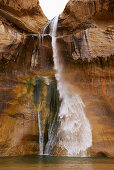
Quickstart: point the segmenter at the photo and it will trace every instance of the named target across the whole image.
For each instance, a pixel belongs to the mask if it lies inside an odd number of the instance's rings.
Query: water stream
[[[53,148],[56,143],[57,139],[57,135],[56,132],[58,124],[57,123],[57,116],[56,114],[53,120],[52,124],[49,129],[48,132],[48,141],[45,147],[44,155],[45,154],[46,155],[50,155],[51,152]]]
[[[43,150],[44,138],[42,130],[42,125],[40,112],[38,109],[38,121],[39,135],[39,141],[40,151],[40,155],[43,155]]]
[[[40,155],[43,155],[44,139],[43,129],[42,125],[41,112],[41,106],[42,100],[40,99],[42,94],[43,84],[42,79],[39,78],[36,82],[36,85],[34,89],[34,102],[37,108],[37,112],[38,116],[37,115],[38,119],[38,124],[39,138],[39,143]]]
[[[36,79],[36,83],[34,87],[34,101],[37,111],[38,123],[39,141],[38,140],[40,152],[39,155],[50,155],[57,141],[57,137],[58,119],[58,112],[60,104],[59,99],[59,95],[57,89],[56,81],[54,77],[49,77],[51,78],[45,77],[37,77]]]
[[[56,77],[57,82],[57,86],[60,96],[60,98],[62,101],[59,112],[59,115],[60,125],[58,130],[59,144],[61,147],[67,150],[69,156],[76,156],[80,154],[80,156],[87,156],[86,154],[86,150],[90,147],[92,146],[92,136],[91,127],[89,122],[85,114],[84,109],[84,104],[82,100],[79,95],[73,90],[72,86],[64,77],[64,66],[59,56],[58,51],[56,40],[56,34],[58,21],[58,17],[56,17],[52,20],[51,24],[51,28],[50,33],[52,37],[52,47],[53,51],[54,67],[56,71],[55,77]]]
[[[41,111],[40,107],[40,103],[42,99],[41,94],[43,93],[42,89],[43,85],[41,80],[38,80],[38,87],[36,88],[38,92],[36,94],[37,98],[38,98],[36,102],[38,105],[38,121],[39,137],[40,155],[50,155],[57,141],[59,141],[58,143],[61,148],[66,151],[68,156],[80,156],[82,157],[89,156],[87,153],[87,149],[92,146],[92,136],[91,127],[89,122],[85,114],[84,109],[85,106],[80,96],[77,92],[78,91],[74,90],[73,85],[69,82],[69,78],[66,73],[64,63],[59,54],[59,50],[57,44],[57,40],[56,33],[57,31],[58,17],[55,17],[50,23],[50,35],[52,38],[52,48],[53,52],[54,68],[56,71],[55,76],[57,83],[57,87],[59,94],[59,99],[61,102],[59,109],[55,109],[54,113],[50,106],[49,109],[49,116],[51,121],[49,121],[47,129],[47,141],[45,142],[43,129],[42,116],[41,114],[46,112],[45,111]],[[47,102],[51,103],[49,105],[53,108],[55,107],[56,99],[52,98],[54,99],[48,101],[46,98],[46,102]],[[47,83],[47,85],[45,86],[54,87],[53,83],[49,83],[49,79],[48,82],[45,76],[43,82]],[[54,95],[51,88],[50,94],[52,95],[50,97]],[[58,124],[58,119],[59,121],[59,127]],[[52,103],[54,103],[53,107]]]

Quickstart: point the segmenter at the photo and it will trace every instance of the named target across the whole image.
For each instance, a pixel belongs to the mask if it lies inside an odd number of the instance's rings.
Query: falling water
[[[57,89],[57,85],[56,81],[54,77],[49,77],[46,76],[42,77],[37,77],[36,79],[36,83],[34,87],[34,102],[37,110],[38,120],[38,125],[39,139],[39,143],[40,155],[46,154],[44,155],[50,155],[52,150],[55,145],[57,141],[57,137],[58,119],[58,112],[60,104],[59,99],[59,95]]]
[[[57,141],[57,136],[58,120],[58,112],[60,104],[59,98],[59,94],[58,93],[55,78],[53,82],[53,80],[51,81],[50,82],[50,86],[48,82],[48,86],[47,103],[48,103],[47,106],[49,108],[50,112],[48,119],[48,136],[47,140],[48,139],[45,147],[44,154],[46,155],[50,155]]]
[[[40,155],[43,155],[43,150],[44,138],[42,130],[42,125],[41,118],[40,111],[38,111],[38,121],[39,135],[39,141],[40,151]]]
[[[47,155],[49,155],[51,152],[55,144],[56,144],[57,138],[56,130],[58,125],[57,122],[57,115],[55,115],[55,117],[53,121],[51,126],[50,127],[48,131],[48,141],[46,145],[44,154]]]
[[[44,141],[44,137],[42,124],[41,113],[41,99],[40,99],[43,87],[43,84],[42,79],[38,78],[37,82],[36,80],[36,85],[34,87],[34,102],[37,108],[38,119],[38,123],[39,137],[39,141],[40,155],[43,155],[43,151]]]
[[[80,96],[76,93],[74,91],[71,84],[69,84],[65,79],[64,81],[63,70],[64,68],[62,62],[59,57],[58,52],[56,41],[56,34],[58,21],[58,17],[56,17],[52,20],[51,25],[51,29],[50,33],[52,37],[52,44],[53,52],[54,66],[56,71],[56,75],[55,76],[57,81],[57,85],[60,96],[60,98],[62,101],[59,112],[60,125],[58,130],[59,144],[61,147],[66,149],[68,153],[69,156],[75,156],[79,155],[83,156],[82,153],[86,153],[86,151],[92,144],[92,138],[91,127],[89,122],[84,112],[84,105]]]

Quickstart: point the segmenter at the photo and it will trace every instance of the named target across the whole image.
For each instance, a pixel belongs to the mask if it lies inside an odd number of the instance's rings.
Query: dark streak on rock
[[[94,15],[95,15],[97,11],[96,10],[96,1],[94,1],[94,11],[95,9]]]
[[[101,12],[103,10],[103,6],[105,2],[105,0],[99,0],[99,1],[101,5]]]
[[[108,10],[111,12],[113,12],[114,10],[114,0],[109,0],[109,6]]]
[[[77,48],[79,52],[81,58],[81,46],[80,42],[81,42],[83,38],[82,37],[78,38],[76,38],[73,34],[72,37],[75,42]]]
[[[9,5],[9,1],[11,0],[7,0],[6,4]]]
[[[2,112],[10,106],[10,104],[6,103],[0,102],[0,113],[4,113]]]
[[[22,140],[25,141],[34,141],[38,142],[38,137],[39,139],[38,135],[35,135],[30,134],[23,136]]]
[[[25,118],[23,113],[14,113],[16,114],[9,115],[9,117],[16,118],[20,118],[24,119]]]

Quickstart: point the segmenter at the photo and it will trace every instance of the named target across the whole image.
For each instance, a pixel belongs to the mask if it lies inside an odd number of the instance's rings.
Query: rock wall
[[[2,75],[0,75],[0,156],[9,156],[22,155],[37,154],[39,149],[38,148],[38,136],[37,119],[35,114],[34,113],[34,105],[32,101],[33,87],[34,86],[29,86],[29,83],[25,81],[19,80],[18,79],[16,75],[6,74]]]
[[[48,70],[52,65],[52,61],[48,61],[48,53],[52,50],[49,42],[46,48],[44,43],[44,46],[40,48],[42,39],[36,35],[33,38],[31,34],[36,34],[41,33],[47,21],[47,19],[44,15],[41,9],[37,0],[31,1],[30,0],[24,1],[16,1],[12,0],[8,1],[2,0],[0,2],[0,127],[1,125],[0,132],[1,132],[0,139],[0,156],[26,155],[29,154],[37,154],[39,149],[38,142],[38,125],[37,116],[34,105],[33,100],[33,85],[29,79],[35,76],[42,67],[44,68],[47,61],[49,63]],[[34,73],[29,73],[32,67]],[[44,51],[44,57],[40,57]],[[37,73],[35,69],[38,69]],[[37,62],[37,58],[39,62]]]
[[[70,0],[66,6],[66,7],[61,16],[60,14],[59,29],[61,30],[62,34],[69,34],[79,32],[80,30],[84,30],[88,28],[98,27],[97,24],[100,24],[100,26],[107,25],[108,23],[113,25],[114,13],[114,7],[113,0],[105,0],[101,1],[97,0],[93,1],[87,0],[79,0],[81,1],[75,0]]]
[[[36,34],[41,33],[47,21],[47,19],[44,15],[42,11],[38,1],[37,0],[31,1],[30,0],[24,1],[16,1],[12,0],[8,1],[4,0],[1,0],[0,3],[0,41],[1,39],[0,48],[0,60],[2,60],[1,63],[5,63],[9,62],[10,59],[14,60],[14,55],[18,55],[16,54],[19,53],[20,48],[22,48],[24,42],[27,36],[31,34]]]
[[[39,1],[35,0],[31,1],[29,0],[25,1],[17,1],[11,0],[5,1],[7,0],[1,0],[0,3],[0,12],[1,20],[2,20],[7,23],[8,22],[11,26],[16,28],[20,30],[18,31],[29,33],[41,33],[42,30],[47,21],[47,19],[43,13],[40,6],[39,5]]]
[[[40,150],[39,145],[39,136],[37,114],[37,109],[34,99],[35,93],[38,97],[39,92],[37,88],[36,77],[41,76],[45,79],[45,77],[54,77],[53,62],[51,42],[51,37],[48,35],[36,34],[42,32],[43,28],[47,21],[47,19],[42,12],[38,2],[36,0],[32,1],[29,0],[25,1],[16,1],[12,0],[8,1],[2,0],[0,3],[0,37],[1,41],[0,44],[0,156],[24,155],[31,154],[39,154]],[[98,1],[98,0],[93,1],[85,0],[84,1],[70,0],[61,16],[59,18],[57,34],[57,45],[66,70],[66,79],[71,82],[76,92],[79,93],[86,107],[85,108],[86,115],[90,122],[92,127],[93,143],[92,147],[87,151],[89,156],[103,156],[114,157],[113,144],[113,118],[114,108],[113,104],[114,98],[113,92],[114,88],[114,21],[113,0]],[[42,106],[43,132],[45,135],[45,145],[47,140],[47,132],[46,128],[48,123],[45,98],[43,98]],[[59,146],[58,141],[50,154],[54,155],[67,155],[67,152]],[[49,29],[50,24],[47,25],[46,33],[49,33]],[[43,93],[46,93],[47,84],[46,86],[45,84]],[[50,112],[48,107],[48,114]]]

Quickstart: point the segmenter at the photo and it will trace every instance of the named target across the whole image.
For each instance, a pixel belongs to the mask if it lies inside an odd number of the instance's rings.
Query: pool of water
[[[51,170],[63,170],[67,169],[86,170],[114,170],[114,159],[112,158],[83,158],[65,157],[58,157],[40,156],[25,156],[23,157],[10,157],[0,158],[0,170],[46,170],[44,169]]]

